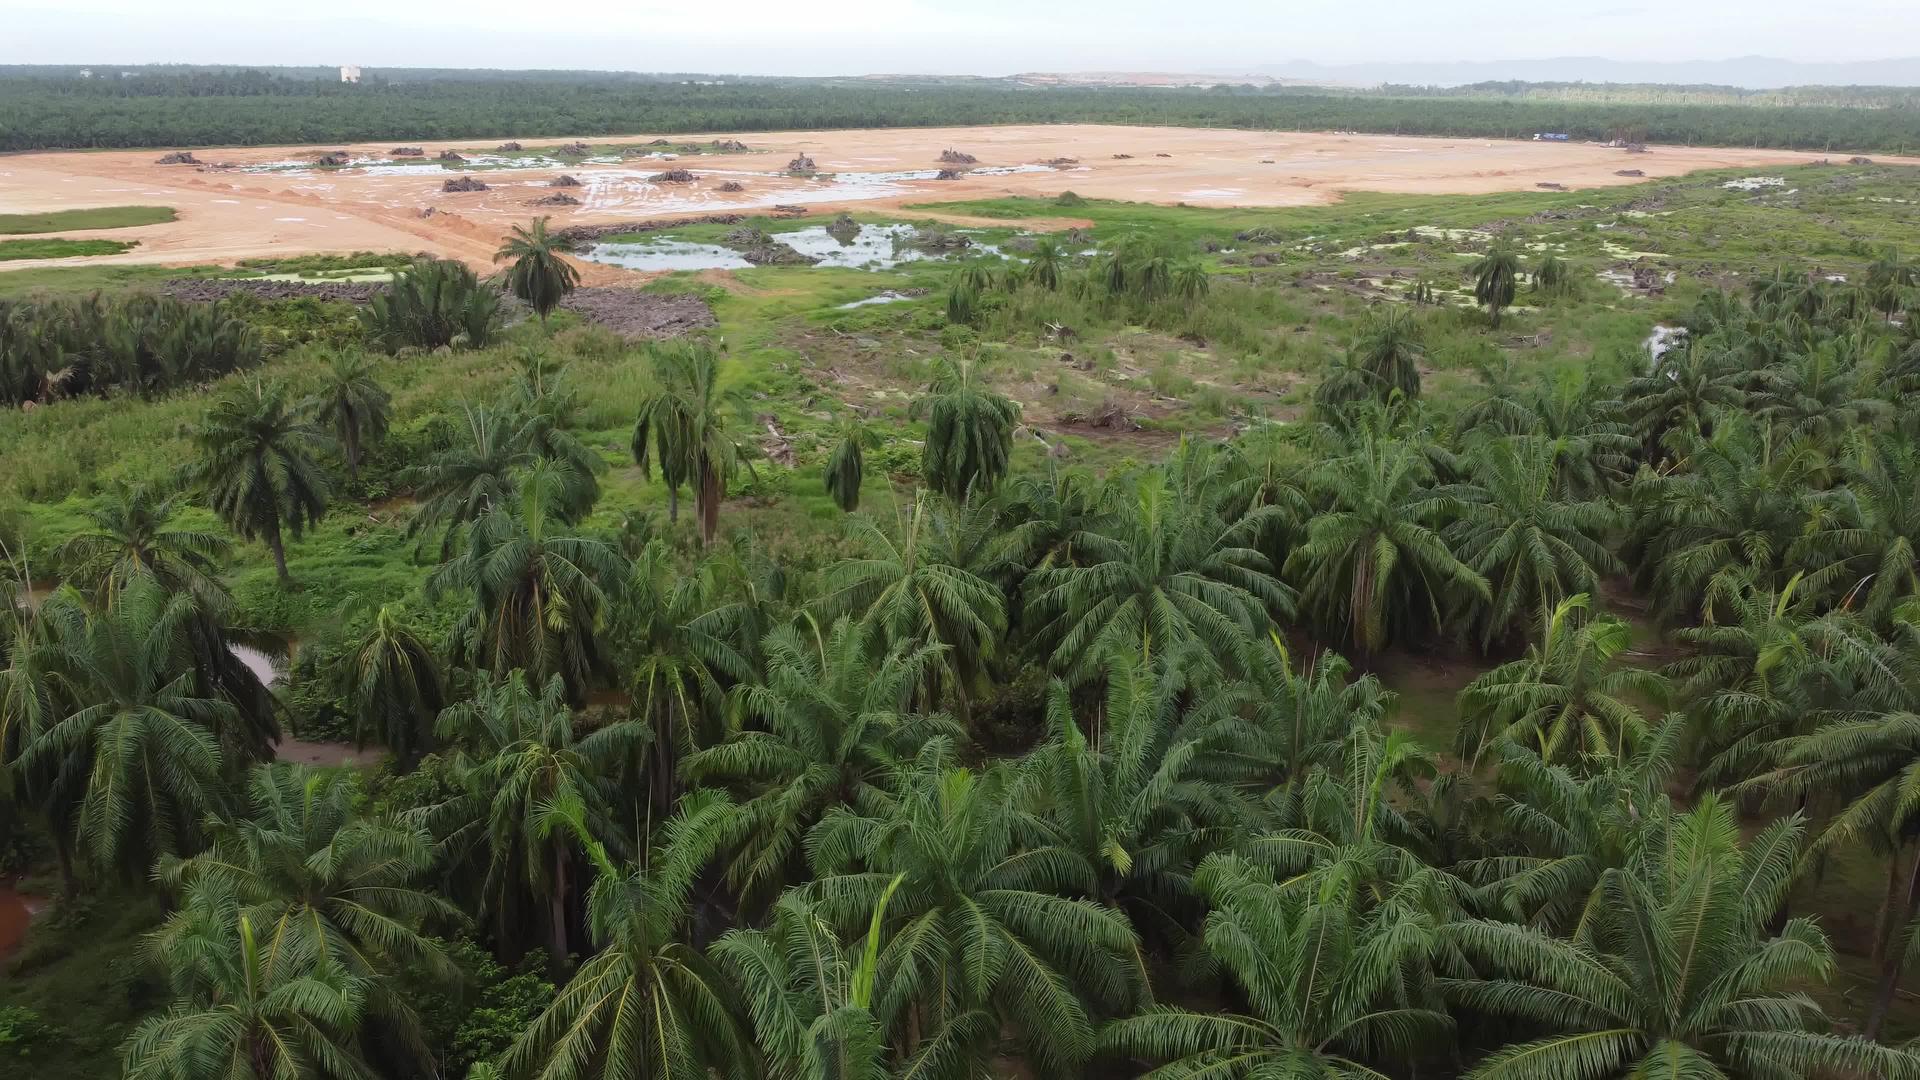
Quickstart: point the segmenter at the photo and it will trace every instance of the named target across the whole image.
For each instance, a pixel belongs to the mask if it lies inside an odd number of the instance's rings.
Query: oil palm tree
[[[436,452],[428,461],[401,472],[401,482],[412,486],[419,505],[408,523],[408,535],[442,530],[441,559],[448,559],[466,528],[495,510],[512,507],[519,501],[519,475],[535,458],[519,439],[519,428],[512,415],[486,407],[464,406],[450,445]]]
[[[718,353],[709,343],[655,345],[649,352],[656,385],[642,402],[631,441],[635,459],[644,473],[651,457],[657,456],[663,481],[668,485],[670,499],[676,498],[679,482],[692,486],[703,543],[711,545],[717,532],[719,511],[729,480],[743,464],[750,469],[747,447],[740,441],[730,414],[745,413],[745,399],[738,390],[722,387]]]
[[[268,546],[282,586],[293,583],[286,564],[284,537],[289,532],[296,540],[308,526],[316,525],[327,509],[330,484],[315,458],[327,439],[289,406],[284,389],[256,380],[217,400],[194,435],[199,455],[194,471],[207,492],[212,509],[243,539],[260,539]]]
[[[1171,278],[1171,290],[1174,296],[1184,302],[1190,312],[1209,295],[1211,279],[1204,263],[1197,259],[1187,259],[1174,266]]]
[[[157,876],[183,899],[162,935],[190,936],[202,906],[223,912],[236,908],[267,953],[321,957],[364,984],[364,1009],[424,1060],[426,1053],[414,1008],[388,979],[408,970],[452,981],[459,973],[429,932],[462,921],[459,910],[427,888],[436,860],[430,837],[406,825],[358,813],[366,795],[355,773],[277,764],[257,766],[248,778],[246,811],[214,825],[211,847],[186,859],[162,861]]]
[[[1625,573],[1627,568],[1612,554],[1607,542],[1626,524],[1625,514],[1609,499],[1577,501],[1561,496],[1559,446],[1541,441],[1506,438],[1483,445],[1472,457],[1472,480],[1451,489],[1459,500],[1457,519],[1444,530],[1443,537],[1462,562],[1490,583],[1498,583],[1482,616],[1483,645],[1516,631],[1522,615],[1555,605],[1569,595],[1594,592],[1601,578]]]
[[[988,493],[1008,472],[1013,432],[1019,417],[1019,408],[1013,401],[982,386],[971,362],[936,360],[935,373],[927,395],[914,402],[913,415],[926,418],[927,430],[922,463],[922,478],[932,489],[960,502],[975,492]]]
[[[1494,1051],[1465,1074],[1471,1080],[1528,1080],[1574,1076],[1818,1076],[1833,1071],[1893,1078],[1920,1076],[1920,1057],[1859,1038],[1826,1034],[1826,1017],[1798,987],[1832,973],[1835,959],[1825,936],[1809,919],[1791,919],[1775,934],[1768,926],[1793,879],[1803,828],[1797,817],[1777,821],[1744,845],[1730,805],[1710,795],[1671,824],[1632,866],[1604,871],[1590,922],[1570,939],[1510,923],[1470,920],[1443,927],[1442,937],[1485,974],[1480,978],[1449,980],[1443,986],[1456,1004],[1550,1029],[1554,1033]]]
[[[933,740],[903,772],[895,805],[876,813],[836,807],[809,834],[808,851],[818,878],[808,890],[829,922],[848,935],[868,925],[884,900],[875,1013],[887,1030],[896,1061],[967,1062],[946,1075],[979,1075],[1006,1031],[1043,1075],[1067,1075],[1092,1049],[1091,1017],[1097,1010],[1129,1007],[1142,987],[1134,937],[1125,919],[1105,906],[1069,897],[1093,889],[1092,867],[1068,848],[1047,841],[1045,827],[1015,807],[1010,795],[1016,776],[1004,766],[977,773],[950,766],[945,740]]]
[[[1768,421],[1777,439],[1803,439],[1820,446],[1836,446],[1856,430],[1874,425],[1892,412],[1892,407],[1865,384],[1867,370],[1859,360],[1860,349],[1840,339],[1828,341],[1757,373],[1752,401],[1755,415]]]
[[[1163,652],[1201,646],[1227,668],[1237,670],[1246,643],[1261,639],[1273,619],[1292,612],[1293,596],[1255,544],[1262,530],[1285,516],[1280,507],[1260,507],[1229,523],[1210,504],[1212,492],[1180,483],[1178,477],[1156,471],[1134,482],[1132,503],[1119,505],[1100,522],[1067,538],[1075,558],[1031,574],[1028,610],[1040,620],[1042,638],[1053,643],[1052,666],[1078,683],[1092,679],[1102,656]]]
[[[1531,744],[1545,761],[1554,762],[1569,754],[1622,760],[1645,735],[1650,725],[1638,702],[1665,698],[1666,682],[1660,675],[1621,661],[1631,641],[1631,629],[1625,621],[1606,614],[1588,617],[1590,601],[1585,593],[1568,596],[1541,610],[1541,633],[1523,658],[1502,665],[1472,681],[1460,694],[1462,753],[1476,759],[1495,743],[1513,741]]]
[[[138,577],[149,576],[170,592],[190,592],[213,600],[225,591],[217,576],[219,563],[229,549],[226,539],[219,534],[180,527],[175,521],[179,496],[161,496],[146,486],[122,484],[85,513],[92,527],[70,537],[60,551],[68,582],[92,590],[95,604],[106,605]]]
[[[1276,631],[1270,631],[1268,642],[1249,649],[1250,662],[1239,679],[1220,680],[1212,691],[1198,695],[1189,717],[1218,733],[1220,751],[1238,764],[1247,785],[1272,784],[1282,791],[1297,787],[1312,770],[1337,768],[1345,760],[1349,740],[1356,728],[1383,729],[1395,698],[1372,673],[1353,678],[1350,664],[1337,653],[1323,650],[1298,667]]]
[[[842,423],[839,435],[825,464],[825,486],[830,496],[843,512],[851,513],[858,510],[864,476],[864,449],[873,444],[873,437],[869,430],[857,420],[850,420]]]
[[[1497,241],[1468,269],[1474,280],[1475,301],[1486,308],[1493,326],[1498,328],[1502,310],[1512,305],[1515,298],[1521,268],[1519,256],[1503,241]]]
[[[603,540],[561,532],[552,520],[550,493],[564,490],[569,482],[565,469],[543,462],[531,469],[522,485],[518,511],[496,509],[472,524],[464,549],[429,575],[427,586],[431,595],[464,594],[472,601],[454,629],[455,658],[498,673],[521,668],[538,680],[559,676],[574,700],[582,699],[591,681],[609,671],[609,656],[601,635],[613,619],[609,592],[619,588],[626,568],[619,552]]]
[[[377,736],[398,758],[401,772],[410,771],[432,746],[432,723],[447,703],[437,650],[416,630],[404,622],[391,606],[382,606],[351,658],[348,670],[348,688],[356,739],[363,747],[371,734]]]
[[[1028,261],[1027,280],[1048,291],[1054,291],[1058,289],[1062,267],[1066,260],[1066,256],[1059,243],[1049,237],[1039,237],[1036,241]]]
[[[1201,935],[1207,955],[1247,1004],[1247,1014],[1155,1007],[1110,1023],[1101,1034],[1100,1047],[1111,1054],[1163,1063],[1147,1077],[1218,1077],[1229,1080],[1277,1077],[1355,1078],[1385,1076],[1381,1070],[1447,1043],[1452,1022],[1425,984],[1435,929],[1420,911],[1392,903],[1371,912],[1357,911],[1344,897],[1282,887],[1267,869],[1233,854],[1216,854],[1201,865],[1194,884],[1211,906]]]
[[[937,701],[942,690],[950,689],[965,700],[981,679],[985,663],[1006,625],[1004,597],[992,583],[963,565],[953,549],[947,514],[925,493],[916,502],[898,540],[864,515],[847,518],[848,536],[864,553],[832,564],[825,570],[815,608],[828,621],[850,615],[875,629],[868,642],[878,656],[889,650],[910,651],[926,646],[939,646],[938,680],[928,682],[922,698]]]
[[[620,798],[613,779],[619,768],[645,744],[645,728],[629,722],[610,724],[582,737],[576,733],[562,682],[557,676],[536,690],[524,672],[514,671],[503,679],[478,686],[473,698],[443,711],[436,727],[441,738],[457,746],[467,762],[460,791],[428,814],[451,839],[448,846],[484,869],[480,892],[482,913],[494,919],[502,942],[517,940],[512,928],[544,921],[551,964],[563,965],[574,948],[575,906],[588,890],[593,842],[604,843],[619,834],[614,814]]]
[[[1426,352],[1418,322],[1410,311],[1393,305],[1385,305],[1369,311],[1364,327],[1349,354],[1348,365],[1367,374],[1376,394],[1383,399],[1396,392],[1407,399],[1420,397],[1421,383],[1419,365],[1424,361]]]
[[[1623,410],[1633,430],[1650,450],[1661,445],[1673,432],[1710,437],[1717,414],[1745,409],[1750,398],[1751,372],[1736,354],[1713,342],[1689,340],[1666,350],[1647,373],[1629,380],[1623,392]]]
[[[1845,484],[1828,492],[1825,498],[1837,512],[1829,527],[1808,531],[1787,555],[1789,564],[1805,568],[1807,588],[1839,607],[1856,612],[1871,625],[1883,626],[1902,599],[1920,591],[1920,450],[1912,442],[1887,435],[1868,434],[1855,438]]]
[[[1365,430],[1350,453],[1327,463],[1310,477],[1310,496],[1326,510],[1309,521],[1305,541],[1291,552],[1285,564],[1288,576],[1298,583],[1304,604],[1331,634],[1346,638],[1361,652],[1373,653],[1414,627],[1439,627],[1448,611],[1467,600],[1489,601],[1492,592],[1485,578],[1453,554],[1441,531],[1460,506],[1457,497],[1431,487],[1435,475],[1427,455],[1411,443]]]
[[[565,366],[555,357],[527,348],[521,355],[521,369],[505,398],[505,406],[515,419],[515,441],[537,460],[561,466],[570,483],[558,493],[553,509],[559,518],[570,524],[578,523],[590,513],[599,497],[598,475],[607,469],[602,455],[571,432],[578,425],[579,401],[567,380]]]
[[[357,350],[341,350],[330,354],[320,388],[310,400],[309,406],[317,423],[330,430],[345,459],[349,481],[357,481],[366,447],[385,439],[391,417],[391,397],[376,379],[377,365],[371,355]]]
[[[733,707],[744,730],[734,738],[691,755],[683,766],[688,777],[700,785],[721,785],[736,792],[743,836],[727,864],[730,885],[758,903],[797,876],[800,841],[830,807],[846,805],[873,812],[891,803],[898,767],[934,736],[959,739],[963,732],[949,717],[912,712],[911,702],[943,648],[925,644],[887,652],[876,664],[871,640],[878,628],[842,617],[822,634],[814,621],[775,629],[766,640],[767,669],[764,681],[740,685],[733,693]]]
[[[233,1080],[286,1080],[298,1076],[323,1080],[376,1080],[377,1074],[358,1052],[355,1039],[366,1001],[369,980],[351,974],[323,954],[300,948],[277,951],[259,939],[247,917],[228,904],[192,907],[156,935],[150,947],[157,964],[168,972],[176,999],[166,1012],[144,1019],[123,1045],[123,1075],[130,1080],[166,1080],[217,1076]]]
[[[725,972],[689,941],[696,877],[719,846],[728,810],[724,799],[703,792],[688,799],[638,871],[618,870],[600,845],[588,838],[582,841],[597,876],[589,902],[591,934],[596,950],[507,1053],[500,1067],[503,1077],[537,1076],[550,1080],[745,1080],[762,1074],[746,1023],[746,1010]],[[568,807],[553,816],[566,818]]]
[[[561,253],[562,243],[548,233],[549,216],[534,218],[529,226],[514,225],[509,236],[494,255],[494,263],[512,261],[507,276],[508,289],[518,298],[531,306],[544,324],[552,310],[578,285],[578,271]]]
[[[715,960],[731,975],[746,1003],[769,1080],[888,1080],[893,1074],[886,1068],[884,1035],[872,1012],[882,905],[858,949],[848,947],[800,890],[789,890],[775,904],[767,928],[730,930],[710,949]]]
[[[54,774],[72,809],[69,819],[82,852],[100,865],[132,875],[143,874],[159,856],[192,850],[204,819],[222,803],[220,731],[238,720],[233,705],[217,697],[201,695],[181,642],[185,626],[194,616],[193,600],[143,579],[131,583],[112,607],[93,610],[67,640],[62,665],[67,689],[58,699],[62,704],[25,746],[18,764],[29,773]]]

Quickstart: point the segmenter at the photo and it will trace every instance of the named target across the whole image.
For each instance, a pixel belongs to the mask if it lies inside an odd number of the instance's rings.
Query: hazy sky
[[[1498,60],[1589,54],[1627,60],[1697,60],[1759,54],[1798,60],[1852,61],[1920,52],[1920,0],[1558,0],[1204,0],[1200,3],[1130,0],[577,0],[548,4],[523,0],[64,0],[0,0],[0,63],[227,63],[611,69],[816,75],[885,72],[1005,74],[1026,70],[1241,70],[1298,59],[1329,63],[1422,60]]]

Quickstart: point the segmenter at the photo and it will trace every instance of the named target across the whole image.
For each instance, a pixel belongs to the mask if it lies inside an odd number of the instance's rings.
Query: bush
[[[31,1045],[47,1033],[47,1026],[35,1011],[23,1006],[0,1006],[0,1054],[7,1054],[19,1058],[28,1058]]]
[[[481,349],[493,339],[501,324],[500,293],[481,281],[465,264],[451,260],[426,260],[396,276],[390,289],[375,296],[359,316],[371,342],[391,353],[407,347],[426,349],[459,346]]]

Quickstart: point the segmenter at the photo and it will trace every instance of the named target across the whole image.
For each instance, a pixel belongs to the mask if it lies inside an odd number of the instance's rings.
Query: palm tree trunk
[[[565,845],[556,842],[553,853],[553,878],[549,900],[550,907],[552,964],[555,970],[562,970],[566,965],[569,954],[568,939],[568,861]]]
[[[712,546],[716,533],[721,500],[724,494],[724,487],[717,469],[713,468],[711,463],[703,461],[699,467],[696,494],[696,501],[703,546]]]
[[[677,524],[678,516],[678,484],[669,484],[669,524]]]
[[[1905,899],[1889,917],[1887,941],[1884,946],[1878,989],[1866,1023],[1864,1035],[1870,1040],[1877,1039],[1896,992],[1904,966],[1905,954],[1901,932],[1913,919],[1920,902],[1920,858],[1916,858],[1908,878]]]
[[[1905,844],[1898,844],[1889,857],[1886,889],[1876,922],[1875,937],[1871,957],[1875,963],[1884,963],[1889,943],[1894,933],[1893,913],[1899,898],[1899,887],[1905,867]]]
[[[293,583],[287,564],[284,545],[277,517],[271,523],[265,533],[265,540],[272,554],[279,582],[282,587],[290,587]]]
[[[79,883],[72,844],[58,828],[52,830],[53,842],[61,880],[63,900],[71,900],[77,897],[79,890]]]

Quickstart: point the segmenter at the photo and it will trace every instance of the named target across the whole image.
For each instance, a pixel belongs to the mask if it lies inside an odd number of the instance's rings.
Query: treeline
[[[1767,107],[1649,102],[1585,102],[1516,97],[1379,95],[1244,87],[1203,89],[1023,88],[1012,83],[954,86],[845,85],[794,80],[701,85],[615,78],[584,82],[563,73],[548,81],[466,78],[402,83],[373,78],[361,84],[279,78],[258,71],[198,71],[175,74],[86,79],[0,77],[0,150],[447,139],[640,132],[690,132],[1082,122],[1277,130],[1346,130],[1409,135],[1506,138],[1549,129],[1596,140],[1630,128],[1654,142],[1798,148],[1819,151],[1920,152],[1920,115],[1913,111],[1829,106]]]

